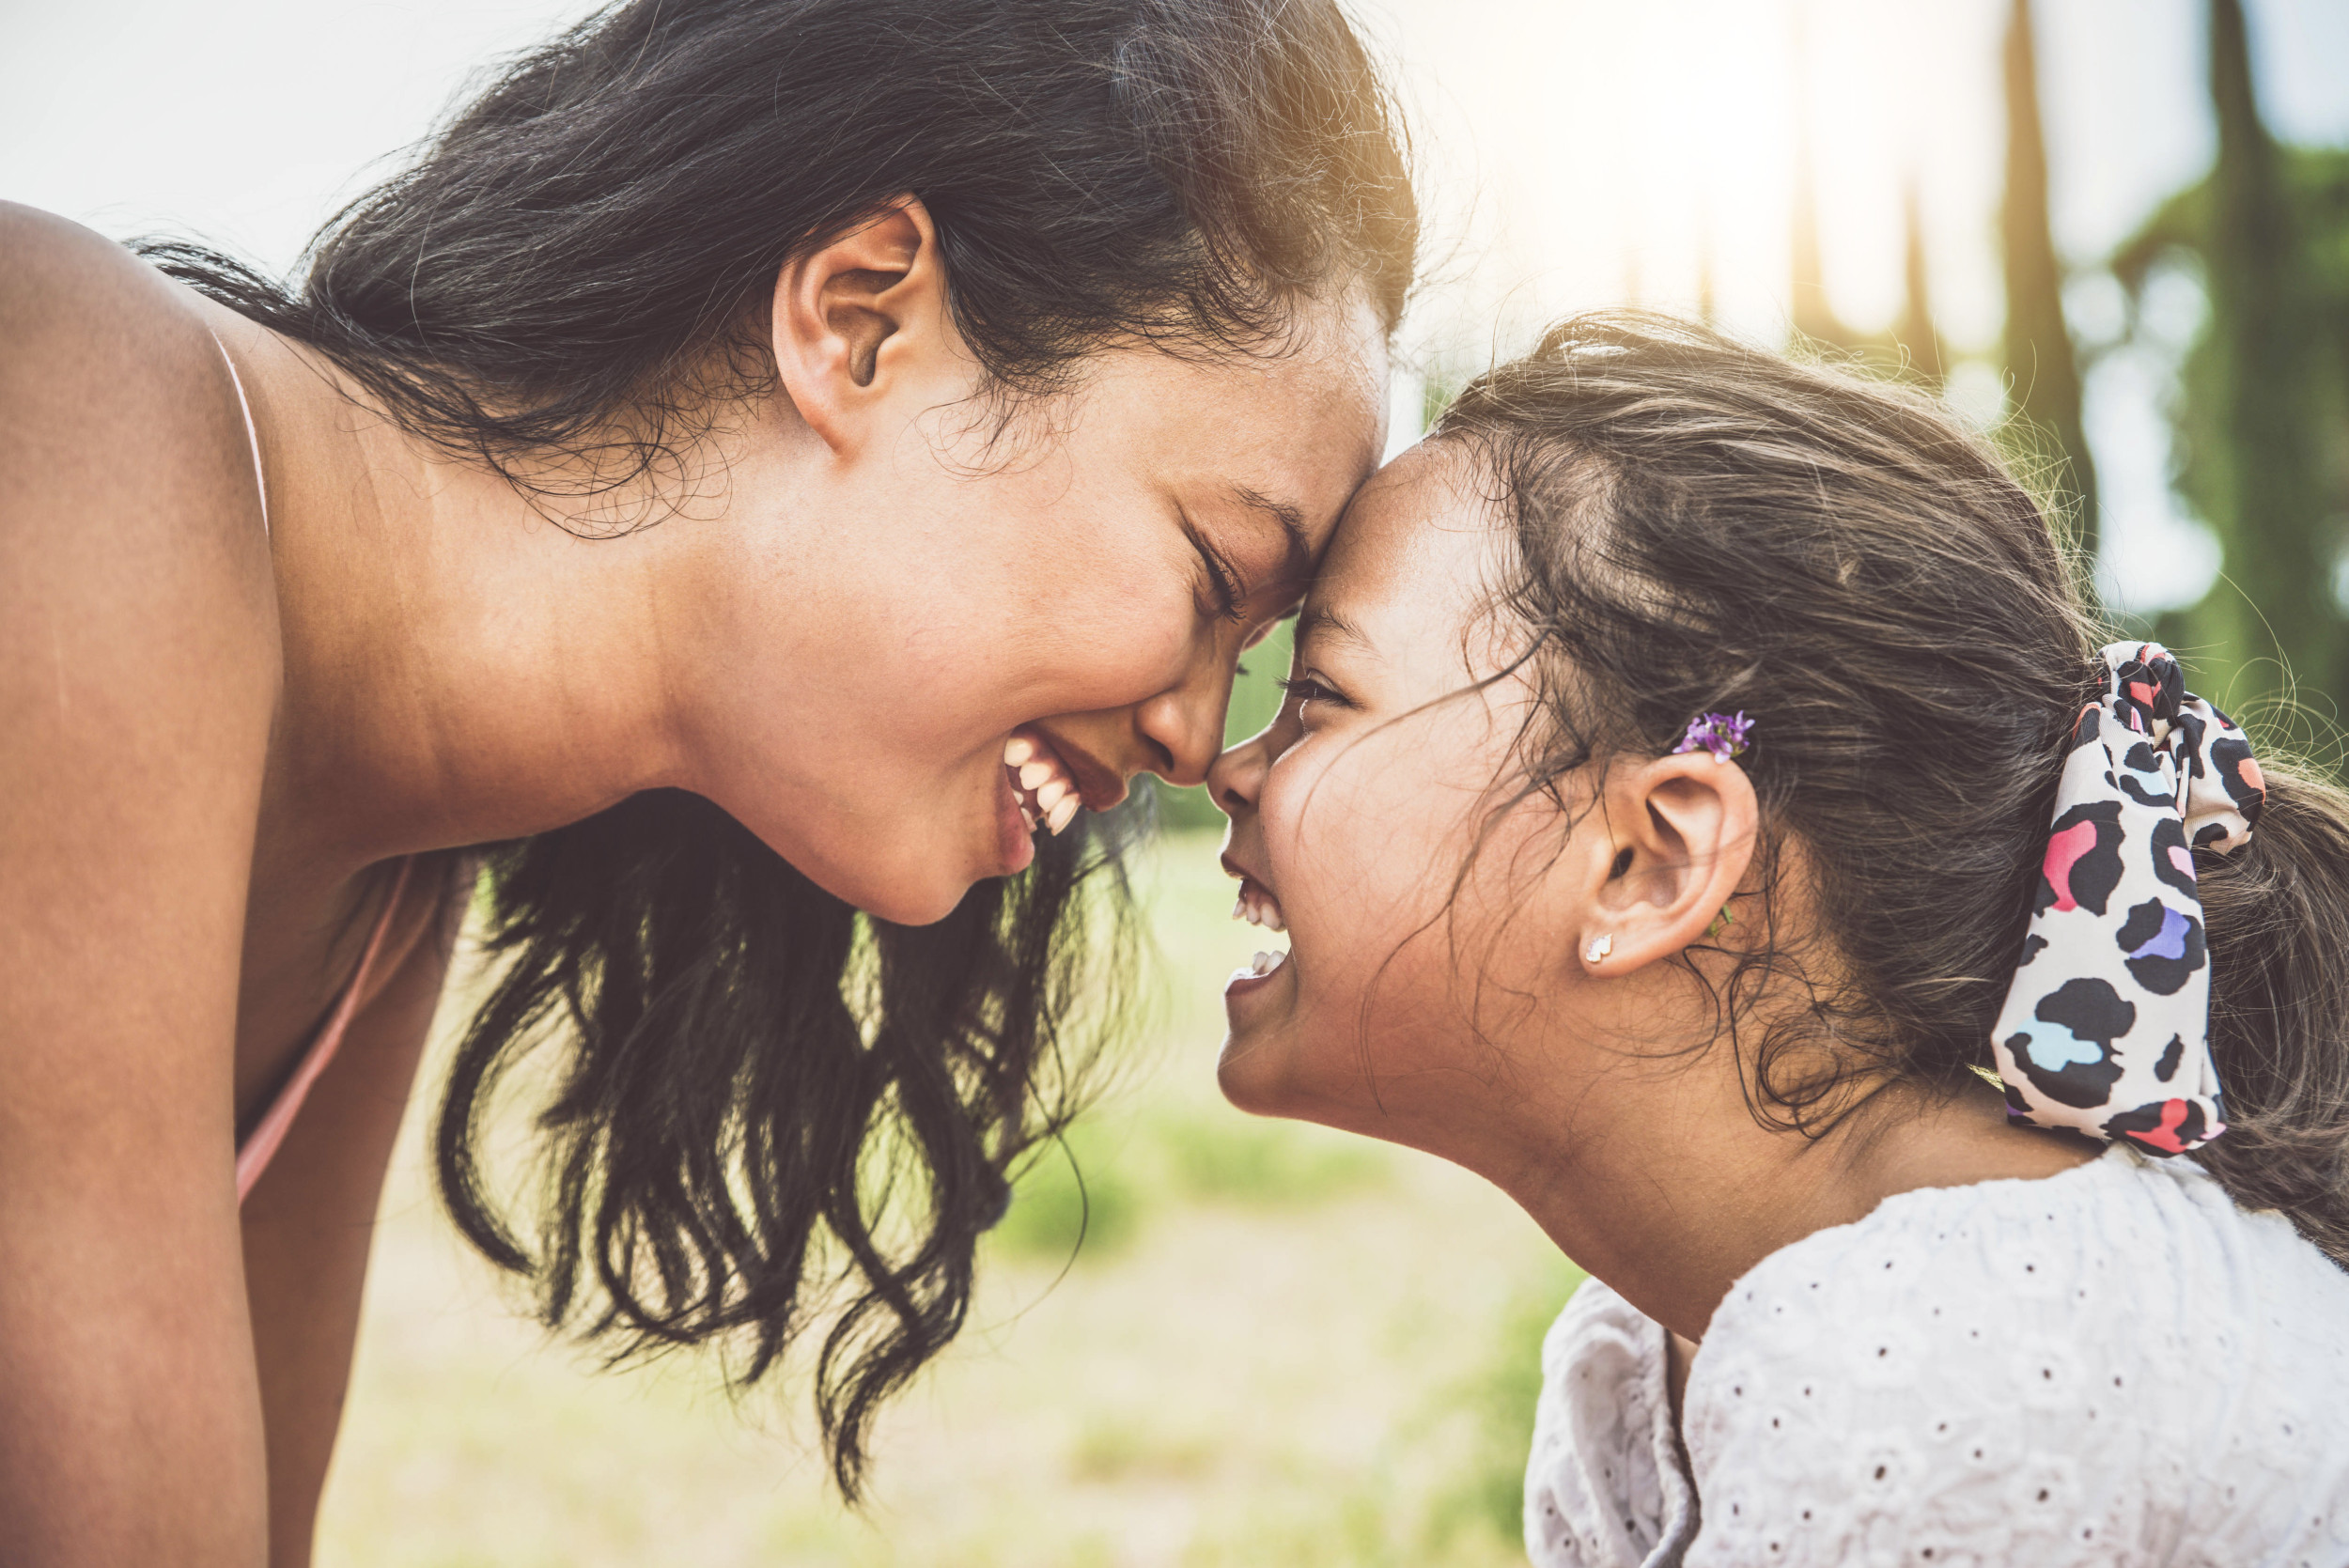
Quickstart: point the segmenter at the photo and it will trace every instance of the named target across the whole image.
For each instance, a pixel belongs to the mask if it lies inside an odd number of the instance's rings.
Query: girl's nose
[[[1254,809],[1268,764],[1264,734],[1260,734],[1223,751],[1207,770],[1206,778],[1212,802],[1229,816],[1237,817]]]

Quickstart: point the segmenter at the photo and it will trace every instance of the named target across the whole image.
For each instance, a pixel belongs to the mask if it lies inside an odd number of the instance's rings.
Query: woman
[[[1361,47],[1329,0],[662,0],[609,10],[509,68],[401,174],[329,225],[294,293],[188,246],[132,256],[43,214],[8,210],[0,368],[0,1553],[14,1563],[304,1561],[350,1355],[372,1209],[481,846],[498,984],[469,1026],[437,1125],[442,1184],[461,1227],[497,1263],[534,1276],[547,1317],[638,1346],[724,1341],[760,1375],[835,1283],[846,1304],[815,1356],[817,1400],[842,1485],[854,1493],[873,1409],[956,1332],[976,1237],[1004,1204],[1006,1166],[1062,1118],[1088,841],[1138,771],[1195,783],[1214,756],[1237,654],[1294,601],[1343,502],[1378,456],[1385,347],[1408,282],[1416,225],[1399,142]],[[518,1236],[483,1168],[484,1106],[528,1047],[552,1035],[535,1234]]]

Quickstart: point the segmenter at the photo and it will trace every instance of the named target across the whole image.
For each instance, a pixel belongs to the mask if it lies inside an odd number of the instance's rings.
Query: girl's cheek
[[[1291,923],[1326,940],[1366,941],[1377,936],[1372,911],[1390,909],[1408,898],[1410,867],[1418,863],[1406,835],[1400,843],[1391,807],[1377,786],[1377,768],[1363,768],[1370,748],[1359,747],[1333,754],[1325,745],[1308,745],[1293,750],[1273,770],[1267,786],[1265,833],[1270,872]]]

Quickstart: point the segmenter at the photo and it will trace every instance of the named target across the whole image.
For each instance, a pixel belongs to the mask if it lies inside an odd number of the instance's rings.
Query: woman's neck
[[[345,393],[346,382],[315,356],[216,306],[204,314],[236,360],[252,405],[265,466],[285,671],[261,827],[260,857],[332,876],[397,854],[512,837],[576,820],[639,789],[691,781],[670,697],[693,649],[690,598],[704,528],[653,527],[614,537],[583,537],[560,527],[498,474],[443,455]]]
[[[1817,1231],[1863,1219],[1890,1195],[1917,1188],[2055,1175],[2094,1157],[2081,1141],[2009,1124],[1999,1094],[1984,1083],[1941,1098],[1896,1085],[1880,1090],[1832,1131],[1815,1139],[1760,1126],[1749,1111],[1730,1050],[1643,1062],[1614,1058],[1595,1078],[1519,1098],[1514,1132],[1504,1164],[1481,1159],[1477,1167],[1517,1200],[1565,1253],[1665,1327],[1696,1342],[1733,1282],[1766,1256]]]

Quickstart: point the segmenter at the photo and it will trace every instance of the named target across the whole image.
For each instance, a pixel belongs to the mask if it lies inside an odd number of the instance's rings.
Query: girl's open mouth
[[[1268,890],[1252,878],[1244,878],[1232,916],[1277,933],[1285,932],[1285,918],[1277,900]],[[1278,974],[1289,960],[1289,953],[1276,949],[1256,951],[1249,967],[1235,971],[1226,986],[1227,997],[1259,987]]]

